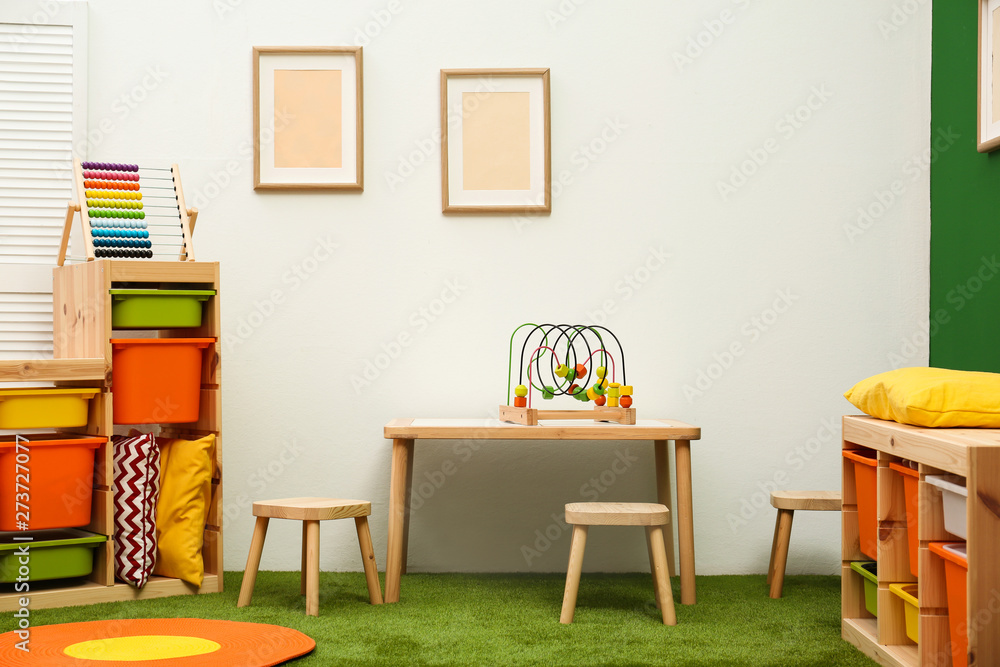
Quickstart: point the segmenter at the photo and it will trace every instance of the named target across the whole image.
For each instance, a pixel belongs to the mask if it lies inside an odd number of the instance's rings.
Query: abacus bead
[[[514,397],[514,406],[522,408],[526,406],[527,401],[525,397]]]
[[[625,396],[620,397],[619,402],[621,407],[626,408],[631,407],[632,403],[632,397],[628,395],[623,395]]]
[[[140,219],[144,219],[145,215],[143,211],[140,211],[139,213],[139,217]]]
[[[515,396],[521,397],[525,397],[528,393],[528,388],[524,385],[519,385],[515,387],[514,392]]]

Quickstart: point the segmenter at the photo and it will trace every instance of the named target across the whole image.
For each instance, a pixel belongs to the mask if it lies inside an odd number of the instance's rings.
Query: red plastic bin
[[[0,436],[0,479],[4,480],[0,494],[0,531],[14,531],[80,527],[90,524],[91,514],[95,450],[106,441],[105,437],[74,436],[62,434],[34,434],[18,437],[21,447],[16,446],[14,435]]]
[[[112,383],[114,424],[187,423],[198,421],[199,414],[203,350],[215,342],[215,338],[141,338],[137,339],[112,339]]]
[[[914,577],[918,577],[918,550],[919,546],[918,531],[918,490],[919,472],[901,463],[891,462],[889,468],[903,475],[905,500],[909,563],[910,570]]]
[[[942,558],[945,564],[946,592],[949,611],[949,622],[951,638],[952,667],[967,667],[968,640],[967,629],[967,585],[968,565],[965,542],[951,543],[933,542],[929,544],[931,552]]]
[[[854,462],[859,526],[860,548],[861,552],[872,560],[877,560],[878,531],[877,518],[877,457],[875,453],[867,450],[843,450],[843,456]]]

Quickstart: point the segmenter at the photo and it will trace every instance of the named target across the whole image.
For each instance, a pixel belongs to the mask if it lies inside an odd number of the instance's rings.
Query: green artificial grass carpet
[[[190,617],[274,624],[294,628],[312,637],[318,645],[312,654],[289,664],[293,667],[384,665],[508,665],[847,666],[867,666],[876,664],[840,638],[840,578],[833,576],[787,576],[782,600],[770,600],[763,575],[697,577],[697,605],[677,605],[678,626],[663,626],[654,603],[651,577],[647,574],[583,574],[574,623],[565,627],[558,622],[564,583],[564,575],[458,574],[410,574],[403,577],[401,603],[370,606],[363,573],[321,573],[320,617],[304,616],[305,598],[299,595],[299,572],[259,572],[251,607],[236,608],[242,572],[225,573],[225,593],[33,611],[32,625],[120,618]],[[10,613],[0,616],[0,632],[16,628]],[[673,578],[674,598],[679,601],[679,581]]]

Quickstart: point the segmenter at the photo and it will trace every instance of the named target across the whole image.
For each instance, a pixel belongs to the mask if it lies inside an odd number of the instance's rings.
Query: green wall
[[[1000,372],[1000,149],[986,155],[976,152],[977,46],[977,2],[934,2],[933,9],[932,70],[931,173],[930,360],[931,366]]]

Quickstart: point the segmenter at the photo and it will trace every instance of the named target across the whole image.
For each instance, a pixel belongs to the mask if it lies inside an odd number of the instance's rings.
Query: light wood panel
[[[384,437],[388,439],[408,439],[541,440],[699,440],[701,435],[701,428],[673,420],[652,420],[628,426],[601,422],[567,425],[542,424],[530,427],[487,420],[443,420],[432,425],[414,424],[414,419],[394,419],[384,427]]]
[[[73,359],[52,359],[0,361],[0,382],[80,382],[88,386],[99,386],[104,382],[106,374],[104,358],[75,358]]]
[[[143,589],[136,589],[126,584],[118,583],[111,586],[88,582],[72,587],[32,591],[30,596],[32,609],[40,609],[94,604],[99,603],[151,599],[178,595],[217,592],[221,591],[221,577],[217,575],[206,575],[200,589],[179,579],[152,577]],[[18,599],[23,593],[0,593],[0,612],[14,611],[19,608]]]

